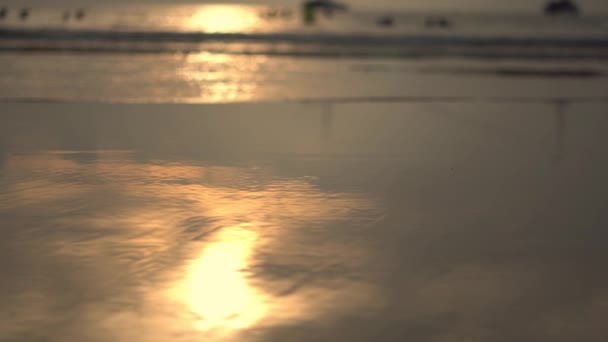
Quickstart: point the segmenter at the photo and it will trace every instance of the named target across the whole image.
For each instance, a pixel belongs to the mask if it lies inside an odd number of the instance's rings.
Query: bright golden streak
[[[224,329],[231,330],[245,328],[253,324],[265,315],[265,307],[260,293],[250,286],[242,270],[247,267],[256,239],[255,233],[242,227],[238,226],[224,228],[210,245],[205,249],[199,259],[194,261],[189,271],[188,292],[191,310],[200,318],[196,325],[200,330]]]
[[[202,8],[190,18],[188,26],[193,29],[199,29],[205,32],[216,33],[243,32],[255,26],[258,20],[254,12],[237,5],[210,5]]]

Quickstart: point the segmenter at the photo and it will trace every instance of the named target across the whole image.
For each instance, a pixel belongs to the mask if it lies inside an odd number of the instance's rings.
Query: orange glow
[[[267,62],[267,58],[263,56],[250,56],[243,58],[237,56],[225,54],[201,53],[188,55],[188,62],[176,72],[184,79],[200,88],[200,98],[204,98],[211,102],[218,102],[239,101],[257,98],[260,96],[255,76],[259,69],[263,68]]]
[[[255,246],[256,233],[241,226],[237,226],[222,230],[213,243],[206,247],[200,257],[192,263],[186,283],[189,289],[183,293],[189,297],[185,298],[190,304],[191,309],[198,317],[197,328],[202,330],[235,329],[242,329],[250,326],[264,316],[266,312],[263,297],[255,288],[251,287],[242,269],[248,266],[249,259]]]
[[[214,5],[212,6],[206,6],[202,8],[196,13],[191,16],[189,21],[188,26],[194,29],[199,29],[204,32],[215,33],[221,33],[240,32],[247,31],[256,25],[259,20],[255,13],[241,6],[233,5]]]
[[[125,328],[112,330],[123,336],[140,334],[140,323],[161,340],[178,330],[194,333],[203,340],[242,341],[241,334],[264,325],[298,321],[331,315],[333,310],[352,310],[352,306],[368,307],[378,300],[372,296],[374,289],[363,284],[350,283],[328,288],[307,284],[307,274],[268,280],[259,268],[262,251],[272,251],[288,264],[317,268],[323,265],[310,265],[305,253],[315,260],[319,252],[331,259],[330,253],[350,256],[349,260],[360,260],[366,257],[365,251],[337,242],[331,246],[317,246],[299,243],[297,237],[307,222],[319,222],[349,218],[354,208],[361,210],[374,205],[366,199],[349,193],[323,193],[308,177],[279,179],[264,170],[223,166],[204,166],[188,163],[136,163],[128,153],[98,153],[94,163],[82,163],[66,158],[71,155],[56,150],[34,156],[19,156],[11,158],[9,171],[22,173],[42,169],[55,176],[47,180],[15,182],[7,192],[0,194],[0,204],[7,208],[16,208],[20,205],[46,206],[53,211],[59,203],[75,203],[74,198],[97,200],[99,193],[112,194],[112,198],[101,206],[107,211],[91,214],[85,211],[75,217],[69,217],[69,223],[98,231],[113,230],[111,234],[82,239],[80,235],[67,233],[52,241],[55,252],[61,255],[95,258],[102,257],[108,268],[121,267],[121,271],[131,274],[142,294],[141,306],[146,314],[124,312],[111,323]],[[255,179],[255,187],[243,186],[242,181],[250,177]],[[110,187],[104,182],[96,182],[99,176],[120,185]],[[50,225],[62,223],[66,218],[61,215],[51,220]],[[105,260],[109,247],[113,256]],[[90,185],[79,179],[92,179]]]

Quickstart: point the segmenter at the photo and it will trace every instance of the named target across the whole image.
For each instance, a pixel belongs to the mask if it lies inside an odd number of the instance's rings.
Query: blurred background
[[[373,4],[355,1],[351,3],[279,1],[269,3],[179,3],[158,1],[146,2],[4,2],[0,20],[3,75],[0,79],[0,93],[4,99],[45,99],[57,101],[136,102],[225,102],[340,97],[396,96],[446,96],[543,95],[558,96],[599,95],[605,87],[608,23],[602,1],[587,0],[562,9],[542,1],[465,1],[386,1]]]

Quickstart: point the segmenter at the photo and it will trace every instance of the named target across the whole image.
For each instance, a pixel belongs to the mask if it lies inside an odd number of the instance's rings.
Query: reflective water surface
[[[553,107],[537,105],[434,105],[372,104],[333,107],[331,122],[324,118],[322,107],[307,105],[140,106],[132,105],[8,104],[0,128],[0,341],[399,341],[603,341],[608,334],[604,322],[608,309],[605,239],[608,158],[605,153],[605,104],[571,104],[556,120]]]
[[[105,54],[56,54],[52,53],[22,54],[6,52],[0,55],[0,64],[5,66],[0,82],[0,99],[45,99],[53,101],[78,102],[161,103],[220,103],[262,101],[266,102],[305,98],[409,96],[434,97],[468,96],[481,98],[506,96],[521,97],[604,97],[608,86],[608,69],[604,60],[508,60],[496,59],[472,60],[443,58],[433,59],[372,59],[343,57],[338,60],[331,58],[305,58],[282,56],[283,46],[272,47],[276,55],[257,54],[269,47],[254,47],[233,42],[227,49],[248,50],[247,54],[231,53]],[[589,72],[590,76],[541,77],[543,72]]]
[[[20,270],[8,270],[9,304],[8,337],[20,330],[16,322],[30,322],[23,330],[47,336],[46,324],[65,324],[69,331],[52,332],[59,338],[95,338],[91,334],[118,340],[136,338],[146,331],[144,337],[166,339],[178,332],[199,331],[200,335],[227,339],[237,332],[263,323],[310,318],[316,308],[306,301],[309,291],[336,301],[336,289],[321,287],[300,292],[295,290],[315,269],[340,268],[359,263],[348,258],[362,254],[337,241],[313,242],[326,234],[313,233],[327,226],[360,217],[365,221],[377,216],[373,201],[359,194],[345,192],[325,193],[319,189],[314,177],[303,176],[292,178],[274,176],[268,169],[252,166],[224,167],[188,162],[137,162],[128,151],[94,151],[76,152],[48,151],[41,153],[13,156],[8,160],[3,177],[2,216],[10,241],[8,263],[17,262],[27,254],[27,260]],[[345,282],[344,275],[338,275],[336,281]],[[282,279],[281,272],[288,272],[286,279]],[[259,279],[265,272],[270,279]],[[19,255],[11,255],[14,247]]]

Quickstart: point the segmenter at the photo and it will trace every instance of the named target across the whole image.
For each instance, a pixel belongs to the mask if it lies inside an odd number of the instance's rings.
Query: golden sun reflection
[[[262,294],[249,284],[243,269],[247,268],[249,260],[254,248],[257,236],[255,232],[247,229],[246,225],[227,227],[218,232],[213,242],[204,249],[201,256],[193,262],[189,269],[189,273],[183,294],[185,300],[189,301],[190,308],[197,317],[196,327],[201,330],[232,331],[249,327],[255,323],[265,315],[266,309]]]
[[[97,261],[110,272],[121,270],[133,280],[133,291],[141,291],[142,297],[133,299],[142,310],[121,312],[112,323],[125,328],[112,330],[121,336],[141,334],[140,324],[146,324],[146,334],[159,336],[158,340],[172,340],[176,333],[193,334],[201,339],[231,342],[249,341],[244,337],[256,335],[262,328],[327,317],[363,308],[375,310],[380,302],[374,285],[351,280],[349,270],[368,260],[366,249],[326,235],[324,227],[336,223],[338,230],[351,216],[360,219],[362,211],[375,211],[375,203],[364,197],[348,193],[324,192],[309,178],[279,178],[269,167],[249,168],[181,162],[136,162],[129,153],[97,153],[94,161],[77,159],[70,153],[52,151],[46,154],[10,157],[8,172],[18,176],[8,191],[0,194],[0,209],[49,208],[41,213],[49,218],[51,225],[76,225],[94,232],[113,232],[85,238],[68,230],[56,233],[48,243],[58,255]],[[118,300],[128,302],[132,299],[132,289],[120,290]],[[69,207],[77,201],[96,201],[91,207]],[[77,215],[55,214],[58,204]],[[111,194],[107,201],[98,199],[100,194]],[[100,210],[95,215],[86,210]],[[23,173],[34,177],[22,178]],[[345,265],[344,275],[339,274]]]
[[[197,12],[191,16],[187,26],[192,29],[196,29],[211,33],[224,33],[245,32],[255,27],[259,20],[255,13],[249,9],[236,5],[210,5],[202,8]]]
[[[217,102],[240,101],[253,99],[263,97],[258,88],[259,75],[268,62],[267,58],[262,56],[238,56],[226,54],[202,53],[189,55],[185,63],[177,72],[181,77],[195,87],[200,91],[200,97],[205,99],[209,102]]]

